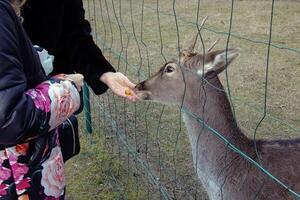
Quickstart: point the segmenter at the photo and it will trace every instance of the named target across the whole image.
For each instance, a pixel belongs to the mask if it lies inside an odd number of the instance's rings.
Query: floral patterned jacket
[[[36,200],[43,199],[47,200],[64,199],[65,180],[64,171],[64,165],[59,140],[59,133],[57,127],[80,108],[80,96],[75,86],[71,81],[64,78],[64,75],[60,75],[50,78],[47,77],[41,66],[38,55],[29,40],[8,0],[0,0],[0,114],[0,200],[29,199]]]

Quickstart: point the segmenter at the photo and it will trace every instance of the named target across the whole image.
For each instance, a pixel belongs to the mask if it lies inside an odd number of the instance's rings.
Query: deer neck
[[[184,121],[187,127],[189,137],[191,144],[194,163],[196,166],[197,172],[200,177],[199,173],[206,174],[209,178],[216,177],[224,166],[225,155],[227,159],[233,159],[237,155],[229,149],[222,140],[215,136],[211,131],[204,127],[202,123],[194,117],[196,116],[205,122],[205,124],[221,134],[232,143],[243,151],[249,153],[251,149],[251,142],[239,129],[234,120],[229,101],[217,76],[215,79],[210,80],[209,84],[205,82],[203,86],[198,86],[202,84],[193,84],[194,88],[190,88],[185,99],[185,104],[184,104],[189,111],[196,115],[192,116],[187,112],[183,112]],[[198,94],[194,92],[199,90]]]

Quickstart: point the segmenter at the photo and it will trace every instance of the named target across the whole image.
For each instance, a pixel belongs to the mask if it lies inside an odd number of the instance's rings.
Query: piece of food
[[[130,88],[126,88],[125,91],[125,95],[128,96],[132,96],[133,94],[132,90]]]

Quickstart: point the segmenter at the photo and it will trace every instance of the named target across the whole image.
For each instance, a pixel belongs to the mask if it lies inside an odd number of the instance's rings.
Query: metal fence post
[[[83,95],[84,111],[85,121],[86,129],[87,133],[91,134],[93,130],[92,129],[91,112],[90,105],[90,101],[89,88],[87,84],[85,83],[84,82],[83,91]]]

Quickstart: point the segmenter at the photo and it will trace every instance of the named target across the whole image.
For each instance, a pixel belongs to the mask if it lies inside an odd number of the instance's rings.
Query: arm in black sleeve
[[[76,88],[70,81],[57,79],[49,80],[43,82],[34,88],[27,91],[27,79],[23,69],[23,65],[21,57],[21,51],[25,51],[29,49],[21,49],[19,35],[17,31],[17,19],[12,8],[0,2],[0,89],[0,145],[8,145],[20,143],[36,138],[44,134],[58,126],[64,120],[79,108],[80,102],[79,94]],[[61,105],[58,100],[65,95],[65,101],[70,104]],[[64,105],[64,109],[60,108]]]
[[[67,64],[74,65],[76,72],[81,73],[85,76],[85,79],[89,85],[97,95],[105,92],[108,88],[104,83],[99,80],[102,74],[106,72],[115,72],[115,71],[111,64],[106,60],[98,46],[95,43],[91,35],[91,28],[89,23],[84,17],[84,10],[82,0],[66,0],[65,10],[64,15],[64,27],[62,43],[63,43],[63,53],[67,55]]]

